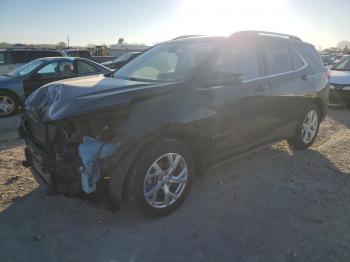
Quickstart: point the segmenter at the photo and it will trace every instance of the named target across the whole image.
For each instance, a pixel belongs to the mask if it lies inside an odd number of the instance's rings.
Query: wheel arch
[[[199,160],[196,156],[196,151],[192,145],[191,147],[191,136],[185,132],[178,130],[168,130],[163,132],[160,132],[156,135],[152,135],[147,137],[141,142],[136,145],[132,146],[128,151],[125,156],[117,165],[114,170],[110,171],[114,173],[124,174],[122,175],[115,174],[116,176],[109,182],[111,182],[110,186],[115,190],[111,195],[114,202],[113,205],[120,206],[125,201],[128,194],[128,190],[129,188],[128,184],[130,176],[130,172],[132,168],[135,163],[135,161],[145,148],[156,141],[160,139],[168,139],[175,140],[185,145],[191,153],[196,167]]]
[[[312,103],[316,105],[319,108],[321,116],[321,120],[323,120],[325,118],[327,111],[326,106],[319,97],[316,97],[312,99]]]
[[[0,86],[0,92],[2,92],[10,94],[14,96],[20,106],[22,107],[23,105],[19,97],[16,93],[11,90],[6,88],[1,88]]]

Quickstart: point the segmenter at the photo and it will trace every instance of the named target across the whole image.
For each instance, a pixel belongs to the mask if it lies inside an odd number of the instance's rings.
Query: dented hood
[[[115,108],[121,105],[128,104],[138,93],[148,91],[149,87],[161,85],[156,83],[133,81],[113,78],[102,75],[83,77],[54,82],[44,86],[35,91],[25,102],[25,106],[27,113],[37,120],[44,121],[54,121],[78,116],[91,113]]]

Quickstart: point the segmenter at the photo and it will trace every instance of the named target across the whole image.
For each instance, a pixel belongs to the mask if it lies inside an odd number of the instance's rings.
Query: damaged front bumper
[[[26,143],[25,154],[26,159],[22,165],[32,168],[34,174],[39,175],[46,183],[50,185],[55,192],[71,196],[76,195],[82,192],[89,193],[106,190],[111,178],[118,177],[113,179],[123,184],[128,168],[120,168],[120,164],[125,162],[125,159],[131,159],[129,152],[137,152],[134,149],[135,142],[123,135],[99,134],[96,139],[88,132],[80,130],[64,130],[59,122],[55,123],[49,122],[41,122],[34,119],[27,115],[24,115],[19,130],[20,137],[24,139]],[[112,190],[117,191],[112,193],[116,201],[120,202],[123,188],[119,185]],[[106,127],[104,131],[106,134]]]

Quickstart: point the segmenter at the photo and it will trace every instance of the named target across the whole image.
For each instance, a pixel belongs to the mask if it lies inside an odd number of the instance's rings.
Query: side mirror
[[[230,72],[214,72],[211,79],[211,83],[217,85],[232,85],[241,83],[243,80],[244,79],[242,73]]]
[[[30,79],[33,80],[40,80],[42,77],[43,76],[39,73],[33,73],[35,74],[31,75]]]

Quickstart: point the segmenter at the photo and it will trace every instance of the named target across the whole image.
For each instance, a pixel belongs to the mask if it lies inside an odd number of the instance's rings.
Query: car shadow
[[[350,110],[350,106],[349,108],[341,107],[334,107],[330,108],[329,113],[328,113],[331,118],[347,127],[348,128],[350,128],[350,122],[349,118]]]
[[[19,124],[20,126],[20,115],[14,115],[16,116],[5,118],[0,118],[0,151],[10,149],[24,144],[23,140],[19,139],[17,131]]]
[[[257,261],[335,261],[350,257],[349,242],[350,223],[349,225],[350,176],[340,171],[325,156],[313,149],[293,152],[276,147],[271,147],[208,169],[204,176],[197,177],[189,196],[180,208],[168,216],[156,219],[144,217],[137,211],[127,206],[115,214],[110,211],[103,205],[62,196],[51,196],[46,193],[48,187],[41,185],[0,213],[0,257],[5,261],[108,261]]]

